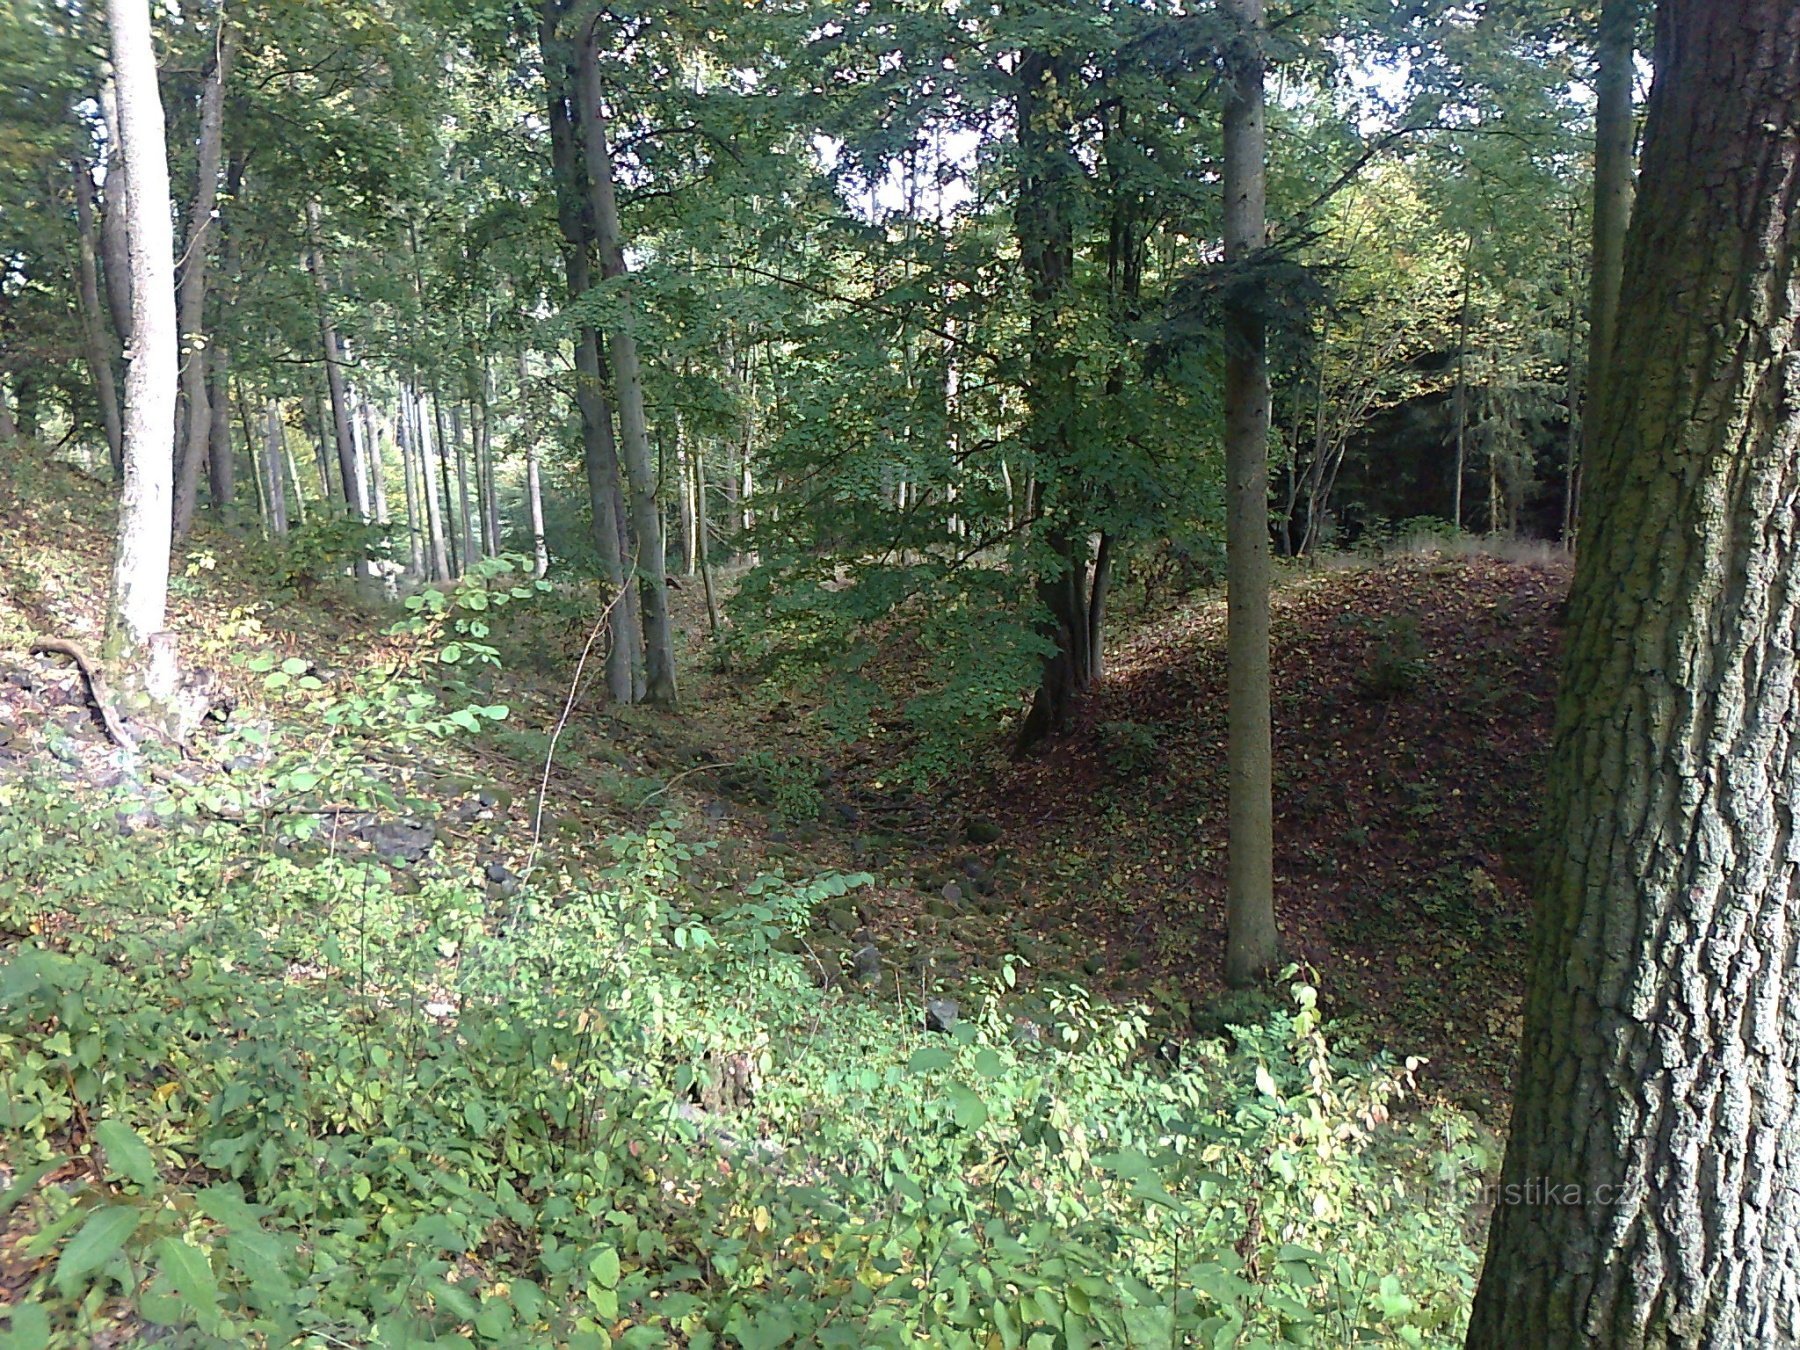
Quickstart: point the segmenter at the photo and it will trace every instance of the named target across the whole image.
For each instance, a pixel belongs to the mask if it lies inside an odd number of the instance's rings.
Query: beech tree
[[[1800,970],[1800,871],[1788,816],[1800,775],[1800,686],[1793,637],[1800,614],[1800,542],[1793,505],[1800,483],[1800,10],[1790,0],[1660,0],[1638,202],[1627,238],[1613,369],[1596,390],[1595,430],[1548,797],[1546,847],[1512,1127],[1469,1346],[1746,1347],[1800,1344]]]
[[[168,162],[148,0],[109,0],[108,11],[122,171],[128,208],[127,239],[130,272],[131,320],[123,417],[123,478],[107,620],[105,658],[125,680],[157,699],[172,694],[173,664],[151,663],[153,640],[164,629],[169,571],[178,354]]]

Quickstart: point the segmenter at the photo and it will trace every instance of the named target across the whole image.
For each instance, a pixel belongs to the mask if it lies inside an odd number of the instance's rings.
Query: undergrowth
[[[1458,1345],[1475,1266],[1461,1228],[1484,1157],[1455,1116],[1389,1118],[1411,1066],[1351,1062],[1334,1050],[1304,981],[1266,1022],[1185,1047],[1176,1065],[1147,1044],[1145,1017],[1061,994],[1047,1026],[1015,1017],[1015,965],[946,1034],[926,1031],[917,1011],[817,988],[792,947],[819,906],[868,881],[863,875],[765,876],[734,891],[713,888],[675,817],[577,850],[546,851],[521,885],[484,888],[435,863],[406,868],[349,848],[339,825],[353,810],[431,810],[415,781],[371,771],[505,722],[450,675],[493,660],[483,616],[498,596],[530,598],[497,574],[484,592],[420,599],[396,639],[413,644],[392,670],[328,685],[300,659],[247,656],[279,718],[235,731],[257,764],[220,783],[147,775],[107,801],[29,776],[0,789],[0,1268],[19,1275],[0,1337],[8,1346],[82,1345],[168,1331],[178,1344],[700,1346]]]

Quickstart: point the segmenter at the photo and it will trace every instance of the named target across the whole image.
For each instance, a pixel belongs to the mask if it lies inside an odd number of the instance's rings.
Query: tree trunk
[[[93,181],[85,162],[77,162],[73,168],[79,247],[79,299],[86,353],[99,407],[110,460],[115,477],[122,475],[123,463],[122,427],[113,363],[115,356],[100,302],[95,230]]]
[[[481,554],[477,539],[477,522],[474,517],[475,509],[475,498],[471,491],[470,472],[470,456],[467,432],[473,428],[465,428],[461,405],[453,404],[450,411],[452,441],[455,448],[455,473],[460,547],[465,572]]]
[[[229,362],[226,347],[215,341],[208,350],[210,423],[207,446],[210,504],[221,523],[229,527],[236,525],[236,468],[230,423]]]
[[[289,459],[284,422],[279,401],[272,397],[265,404],[265,447],[262,461],[266,497],[269,510],[268,520],[273,537],[278,540],[285,539],[289,526],[285,486],[283,481],[284,465]]]
[[[101,205],[100,234],[106,296],[116,341],[121,346],[129,341],[131,322],[131,280],[127,228],[129,206],[126,182],[119,160],[119,125],[116,83],[109,77],[102,86],[101,106],[106,135],[106,146],[102,161],[104,172],[104,198]]]
[[[1269,681],[1269,558],[1267,453],[1270,407],[1265,322],[1254,299],[1229,301],[1226,306],[1225,441],[1227,502],[1228,827],[1226,978],[1234,987],[1255,983],[1267,975],[1278,961],[1278,937],[1273,904],[1271,723]],[[1223,182],[1226,265],[1252,266],[1265,241],[1264,0],[1222,0],[1223,10],[1236,26],[1228,62],[1231,78],[1224,110]]]
[[[645,666],[645,702],[671,709],[677,704],[677,690],[673,632],[669,611],[663,527],[657,497],[658,477],[651,456],[639,356],[629,317],[612,329],[608,343],[619,422],[619,438],[629,494]],[[579,43],[577,89],[580,138],[583,143],[596,250],[603,278],[610,280],[627,277],[613,178],[613,166],[598,73],[595,31],[590,26]],[[629,313],[631,291],[622,292]]]
[[[422,528],[416,444],[411,417],[411,390],[403,383],[399,393],[399,405],[394,424],[394,435],[400,454],[406,506],[409,570],[415,578],[429,579]]]
[[[108,11],[121,147],[121,167],[131,211],[127,234],[132,295],[129,355],[123,415],[123,477],[103,656],[119,673],[128,693],[135,688],[161,704],[174,694],[172,650],[160,638],[165,624],[172,518],[174,415],[179,366],[167,150],[148,0],[109,0]]]
[[[1075,701],[1088,685],[1090,676],[1087,580],[1086,532],[1073,517],[1079,506],[1058,499],[1059,470],[1069,462],[1075,364],[1062,330],[1073,268],[1074,188],[1083,173],[1069,143],[1067,123],[1073,57],[1026,50],[1019,60],[1015,116],[1022,169],[1014,226],[1030,294],[1029,361],[1026,392],[1028,431],[1038,477],[1027,499],[1030,518],[1042,521],[1049,559],[1035,581],[1042,616],[1040,631],[1048,645],[1033,703],[1016,740],[1015,755],[1066,726]]]
[[[308,267],[314,283],[331,416],[332,441],[335,446],[345,508],[351,518],[366,522],[370,516],[367,495],[358,470],[348,394],[342,366],[343,358],[340,339],[328,307],[328,287],[320,238],[320,211],[316,202],[309,202],[306,209],[309,244]],[[359,572],[366,572],[366,560],[359,564]]]
[[[212,422],[208,399],[208,361],[205,354],[204,316],[206,307],[208,235],[212,221],[221,165],[224,92],[236,32],[221,15],[215,57],[206,79],[202,96],[195,190],[184,247],[178,294],[178,322],[184,350],[180,384],[187,422],[180,443],[172,527],[175,541],[186,538],[196,511],[200,471],[205,461]]]
[[[1731,1350],[1800,1345],[1800,851],[1795,850],[1793,802],[1800,785],[1800,672],[1793,651],[1800,599],[1800,219],[1800,9],[1787,0],[1662,0],[1637,208],[1629,230],[1612,370],[1591,406],[1588,525],[1580,545],[1546,799],[1545,845],[1513,1123],[1468,1343],[1477,1350],[1530,1346]]]
[[[549,556],[546,542],[538,450],[535,440],[527,440],[527,495],[535,563],[534,574],[540,578],[546,576],[549,569]]]
[[[589,323],[578,324],[575,339],[576,399],[583,430],[583,461],[588,490],[593,539],[611,607],[606,665],[608,693],[614,702],[628,703],[634,700],[633,653],[641,647],[626,584],[627,539],[623,523],[623,496],[610,406],[604,394],[597,333]],[[591,232],[576,135],[568,41],[558,37],[557,26],[567,7],[566,0],[542,0],[540,46],[544,62],[553,172],[556,183],[559,227],[565,242],[565,266],[571,302],[585,294],[591,283]]]
[[[1589,342],[1586,404],[1597,406],[1613,358],[1622,280],[1624,249],[1633,193],[1635,44],[1641,0],[1604,0],[1597,34],[1595,87],[1596,105]],[[1580,516],[1579,482],[1575,482],[1568,514],[1573,522]]]
[[[695,516],[695,546],[699,571],[702,580],[708,615],[709,633],[716,635],[720,626],[709,556],[709,525],[703,455],[701,441],[695,440],[691,459],[694,484]]]
[[[433,579],[443,580],[453,576],[444,517],[444,509],[439,500],[439,480],[443,477],[435,460],[430,424],[425,414],[425,395],[416,392],[413,401],[415,413],[414,431],[421,479],[421,489],[426,509],[427,543]]]
[[[14,418],[4,381],[0,379],[0,447],[9,444],[18,438],[19,430]]]
[[[1463,483],[1466,461],[1466,452],[1468,389],[1466,377],[1466,355],[1470,324],[1470,297],[1472,277],[1473,235],[1465,241],[1455,387],[1455,449],[1452,490],[1452,525],[1459,532],[1463,526]]]

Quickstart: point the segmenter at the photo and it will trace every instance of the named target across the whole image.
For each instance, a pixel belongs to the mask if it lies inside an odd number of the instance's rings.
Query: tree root
[[[70,640],[45,637],[35,639],[29,649],[32,654],[57,654],[67,656],[73,661],[84,680],[92,703],[98,711],[109,738],[120,747],[133,752],[137,749],[137,741],[125,728],[112,702],[99,667],[80,644]]]

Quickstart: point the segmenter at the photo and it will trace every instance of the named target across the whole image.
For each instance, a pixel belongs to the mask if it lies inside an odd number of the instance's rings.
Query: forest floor
[[[1069,989],[1146,1004],[1168,1041],[1259,1018],[1258,1002],[1222,990],[1225,830],[1223,600],[1202,595],[1150,620],[1123,619],[1106,675],[1071,732],[1035,757],[1014,763],[1002,738],[971,749],[963,776],[929,796],[899,784],[899,741],[831,742],[798,696],[741,685],[710,658],[698,585],[677,596],[687,647],[684,713],[598,707],[598,670],[591,664],[572,704],[567,684],[588,632],[578,595],[539,615],[495,621],[506,667],[491,682],[513,715],[470,745],[465,767],[506,786],[506,806],[483,848],[516,867],[536,834],[576,841],[676,812],[687,835],[718,841],[703,863],[723,889],[777,867],[797,876],[827,866],[873,873],[874,883],[824,910],[803,946],[821,981],[906,1006],[986,980],[1007,956],[1023,958],[1023,989]],[[1314,970],[1327,1011],[1362,1050],[1425,1056],[1422,1091],[1501,1124],[1518,1029],[1531,848],[1555,680],[1558,614],[1569,577],[1561,560],[1513,561],[1472,553],[1352,561],[1286,574],[1274,602],[1277,907],[1289,954]],[[260,681],[228,666],[229,626],[257,614],[263,641],[324,668],[355,669],[379,653],[385,617],[326,587],[269,607],[250,551],[202,531],[174,583],[172,624],[252,704]],[[7,535],[0,589],[0,649],[21,646],[34,633],[98,639],[107,543],[102,489],[52,466]],[[66,674],[69,731],[82,720],[72,671]]]
[[[1285,574],[1273,607],[1277,910],[1288,956],[1314,970],[1328,1014],[1366,1050],[1425,1056],[1422,1090],[1502,1126],[1519,1029],[1533,850],[1569,569],[1559,556],[1508,558],[1465,552],[1354,559]],[[848,929],[865,926],[904,971],[953,987],[965,972],[991,970],[1003,954],[1023,956],[1039,979],[1069,978],[1099,996],[1145,1003],[1170,1039],[1256,1016],[1257,1002],[1222,987],[1226,827],[1224,601],[1210,594],[1150,620],[1124,620],[1103,680],[1069,734],[1022,762],[1009,759],[1004,739],[971,750],[967,775],[933,798],[895,788],[896,746],[834,745],[808,729],[807,708],[741,692],[714,674],[694,689],[692,722],[709,728],[712,759],[729,762],[758,751],[816,762],[823,786],[818,821],[795,826],[747,801],[709,804],[721,834],[823,864],[870,867],[878,875]],[[822,965],[846,942],[826,919],[818,947]]]

